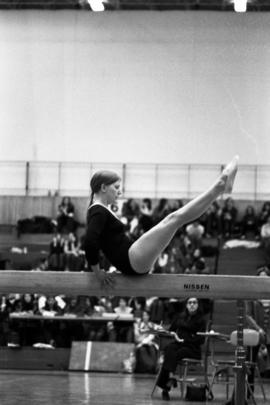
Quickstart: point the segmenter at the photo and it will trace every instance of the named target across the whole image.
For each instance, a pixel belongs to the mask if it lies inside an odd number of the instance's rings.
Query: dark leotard
[[[123,273],[128,274],[138,274],[132,268],[129,260],[128,251],[132,243],[125,233],[124,226],[118,218],[105,207],[99,204],[95,204],[89,207],[87,219],[87,228],[84,248],[85,248],[86,257],[89,265],[95,265],[99,263],[99,252],[101,249],[110,263]]]

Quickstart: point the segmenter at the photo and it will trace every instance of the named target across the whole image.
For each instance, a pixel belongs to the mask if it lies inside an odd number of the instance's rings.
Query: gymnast
[[[235,156],[232,160],[224,169],[221,174],[208,190],[202,193],[177,210],[169,214],[156,225],[142,235],[133,243],[125,233],[124,225],[122,223],[110,209],[110,205],[115,205],[121,194],[121,179],[115,172],[106,170],[96,172],[92,177],[90,182],[91,192],[91,198],[87,213],[87,227],[84,246],[89,268],[94,272],[102,287],[105,288],[114,286],[115,281],[113,273],[107,273],[100,267],[99,260],[99,253],[102,251],[111,264],[124,274],[133,275],[141,275],[149,272],[160,254],[170,242],[177,230],[184,225],[193,221],[202,215],[207,209],[216,199],[221,193],[231,193],[238,166],[238,156]]]

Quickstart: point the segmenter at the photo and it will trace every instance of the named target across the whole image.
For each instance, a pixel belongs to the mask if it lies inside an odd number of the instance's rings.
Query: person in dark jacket
[[[162,398],[165,400],[170,400],[169,393],[172,386],[176,386],[176,381],[173,376],[180,361],[184,358],[188,358],[201,359],[201,346],[204,342],[204,337],[197,334],[197,332],[205,332],[206,328],[206,322],[205,317],[201,309],[200,310],[198,299],[193,297],[187,299],[184,311],[176,316],[169,329],[169,330],[174,338],[174,341],[170,343],[165,347],[164,356],[164,361],[158,377],[157,385],[162,389]]]

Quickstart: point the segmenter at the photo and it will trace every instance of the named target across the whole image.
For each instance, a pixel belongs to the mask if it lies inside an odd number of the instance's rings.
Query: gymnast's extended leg
[[[232,190],[233,182],[236,174],[238,157],[235,157],[224,170],[221,175],[209,189],[195,198],[179,209],[171,213],[132,244],[129,250],[129,257],[131,265],[136,272],[141,274],[149,272],[149,271],[160,254],[170,242],[177,230],[182,226],[200,217],[216,199],[221,194]]]

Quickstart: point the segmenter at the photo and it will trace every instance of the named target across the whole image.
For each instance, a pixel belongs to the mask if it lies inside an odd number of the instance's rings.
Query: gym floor
[[[0,373],[0,391],[1,405],[114,405],[163,405],[168,402],[161,400],[160,390],[156,389],[152,399],[150,395],[153,387],[154,380],[153,376],[139,376],[111,373],[57,372],[22,371],[2,370]],[[214,400],[210,402],[213,405],[224,404],[226,400],[225,387],[220,384],[214,385]],[[180,399],[180,391],[178,387],[171,392],[171,405],[198,404],[198,402],[187,402]],[[256,388],[255,394],[257,405],[267,404],[270,394],[270,383],[264,382],[267,399],[264,403],[262,395],[258,386]]]

